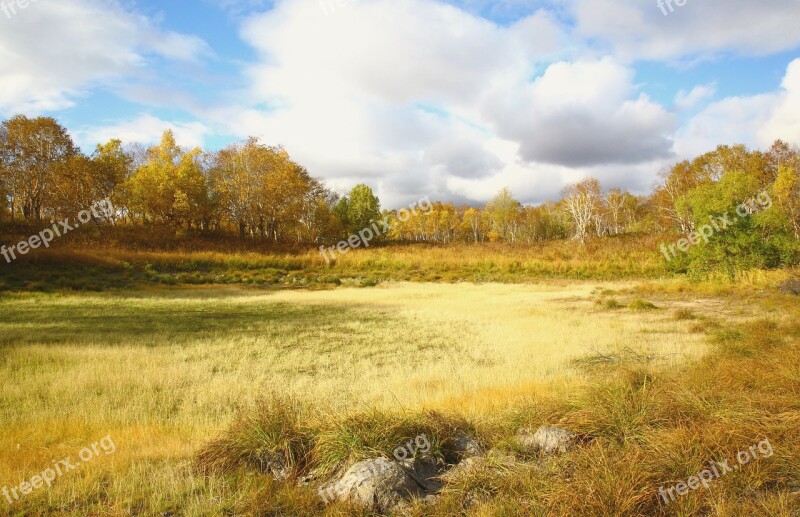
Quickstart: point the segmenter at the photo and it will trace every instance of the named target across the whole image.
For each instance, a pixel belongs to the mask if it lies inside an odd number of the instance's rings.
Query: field
[[[312,490],[274,483],[244,462],[231,471],[206,475],[198,467],[198,455],[245,415],[275,410],[276,401],[296,405],[317,445],[345,462],[391,445],[401,426],[418,421],[423,427],[433,413],[464,422],[489,446],[518,456],[511,476],[487,470],[483,497],[469,514],[508,515],[571,511],[576,490],[586,495],[587,515],[705,512],[732,516],[737,504],[787,515],[797,504],[800,464],[796,438],[800,422],[800,371],[796,301],[772,288],[786,274],[756,275],[732,285],[692,284],[676,279],[625,281],[517,278],[512,260],[498,253],[486,274],[505,283],[463,281],[477,265],[466,260],[461,270],[449,268],[435,249],[415,258],[379,250],[353,256],[329,285],[280,279],[282,287],[259,288],[246,281],[220,283],[187,281],[176,264],[216,274],[264,273],[243,258],[220,262],[211,255],[134,255],[126,263],[149,263],[150,278],[137,276],[137,266],[118,266],[122,252],[92,256],[67,266],[85,274],[69,279],[96,289],[86,292],[63,290],[47,279],[60,277],[53,269],[23,264],[4,281],[38,286],[38,291],[8,289],[0,298],[0,485],[14,486],[106,436],[113,440],[113,453],[101,452],[78,469],[2,508],[14,515],[303,515],[360,513],[341,504],[324,508]],[[713,495],[696,493],[668,509],[658,503],[657,485],[692,475],[695,462],[761,441],[767,435],[775,447],[775,457],[720,483]],[[594,438],[582,451],[535,472],[510,440],[518,426],[561,423]],[[395,271],[433,271],[437,262],[448,283],[379,278],[377,253]],[[433,508],[411,510],[419,515],[451,515],[463,497],[455,490]],[[85,273],[87,261],[107,265],[106,277]],[[343,446],[340,434],[346,425],[358,443]],[[309,267],[299,279],[332,274]],[[756,496],[740,490],[742,483],[756,491]],[[265,257],[259,263],[291,260]]]

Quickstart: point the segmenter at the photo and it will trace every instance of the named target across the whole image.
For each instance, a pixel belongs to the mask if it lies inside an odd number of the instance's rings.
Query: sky
[[[422,198],[482,205],[504,186],[527,205],[556,199],[566,185],[592,175],[607,189],[621,186],[641,195],[650,191],[660,170],[726,143],[764,149],[777,139],[800,145],[800,2],[793,0],[589,0],[0,0],[0,119],[18,114],[52,116],[63,124],[86,153],[112,138],[147,144],[156,143],[165,129],[172,129],[180,145],[213,151],[254,135],[267,145],[283,145],[293,158],[341,194],[360,182],[372,186],[386,208],[400,208]]]

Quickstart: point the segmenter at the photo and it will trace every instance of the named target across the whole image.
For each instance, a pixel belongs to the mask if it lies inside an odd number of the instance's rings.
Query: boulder
[[[443,485],[440,478],[440,474],[445,468],[444,462],[432,456],[425,455],[415,458],[401,461],[400,464],[409,476],[423,489],[428,492],[434,492],[440,490]]]
[[[473,438],[463,433],[458,433],[452,441],[450,449],[458,455],[460,459],[462,459],[484,455],[484,451],[479,442]]]
[[[370,510],[380,512],[387,512],[399,506],[404,506],[409,499],[422,494],[422,488],[406,471],[401,465],[384,458],[378,458],[357,463],[347,470],[339,480],[331,482],[320,488],[319,493],[326,502],[337,500],[354,502]]]
[[[576,435],[570,431],[558,427],[550,426],[542,426],[533,434],[530,429],[521,429],[517,434],[516,438],[517,442],[526,452],[539,453],[547,456],[566,453],[576,442]]]

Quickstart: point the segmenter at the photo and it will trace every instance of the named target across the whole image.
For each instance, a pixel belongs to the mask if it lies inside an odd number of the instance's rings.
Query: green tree
[[[772,201],[768,194],[760,191],[760,183],[758,178],[744,172],[728,172],[717,182],[700,186],[691,191],[677,202],[679,209],[692,214],[694,231],[685,238],[691,245],[684,260],[687,271],[696,274],[704,274],[720,270],[732,278],[740,271],[755,268],[778,267],[782,261],[781,247],[787,242],[785,232],[780,226],[773,223],[774,219],[769,211]]]
[[[778,171],[777,178],[773,187],[774,197],[779,209],[785,214],[792,228],[793,233],[796,239],[800,239],[800,172],[797,167],[782,165]]]
[[[485,209],[486,216],[488,220],[490,228],[490,234],[506,242],[515,243],[520,225],[521,209],[521,203],[515,199],[509,188],[504,187],[490,200]]]
[[[345,229],[348,234],[354,234],[364,229],[372,226],[373,221],[380,219],[381,212],[379,199],[374,194],[371,188],[364,184],[359,184],[354,187],[347,196],[344,196],[337,205],[336,212],[342,221]]]

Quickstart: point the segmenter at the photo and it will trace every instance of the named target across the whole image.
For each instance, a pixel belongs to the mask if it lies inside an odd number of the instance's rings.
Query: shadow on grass
[[[89,344],[163,346],[179,345],[195,340],[231,336],[237,339],[260,338],[278,340],[286,336],[331,334],[351,333],[355,325],[378,325],[388,317],[387,310],[379,307],[312,304],[270,303],[255,295],[250,296],[243,290],[177,290],[140,291],[123,297],[111,294],[91,295],[9,294],[0,297],[0,346],[12,346],[28,344]]]

